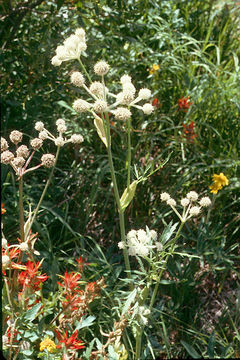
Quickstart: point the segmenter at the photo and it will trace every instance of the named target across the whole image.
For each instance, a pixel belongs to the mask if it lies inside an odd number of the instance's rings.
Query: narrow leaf
[[[94,124],[97,130],[97,132],[99,136],[105,145],[107,147],[108,147],[107,142],[105,131],[102,119],[100,117],[96,117],[94,120]]]
[[[126,209],[129,204],[132,200],[134,196],[138,181],[136,180],[134,180],[130,185],[128,189],[127,187],[124,191],[120,200],[121,209],[123,210]]]

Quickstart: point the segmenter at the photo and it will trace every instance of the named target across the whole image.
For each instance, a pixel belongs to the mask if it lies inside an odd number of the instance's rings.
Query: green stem
[[[87,71],[80,58],[78,60],[82,68],[90,83],[92,83],[91,77],[90,76]]]
[[[127,186],[129,192],[130,182],[130,176],[131,160],[131,122],[130,117],[127,121],[128,129],[128,146],[127,163],[128,173],[127,182]]]
[[[21,242],[25,241],[24,240],[24,216],[23,199],[23,179],[22,175],[19,179],[19,212],[20,226]]]
[[[35,210],[28,229],[28,233],[26,235],[26,239],[33,224],[37,215],[42,202],[52,178],[56,165],[58,159],[60,148],[61,147],[57,147],[57,149],[54,166],[52,167],[51,172],[49,176],[48,180],[45,186],[39,201]]]
[[[141,350],[141,343],[143,330],[139,325],[137,329],[136,344],[136,360],[140,360]]]
[[[119,214],[120,226],[121,241],[126,245],[125,223],[124,218],[124,212],[121,208],[120,199],[117,183],[116,178],[113,162],[111,148],[111,141],[110,132],[109,117],[107,112],[105,113],[106,121],[106,133],[107,145],[108,158],[113,185],[115,198],[117,205]],[[127,271],[127,275],[128,279],[131,279],[131,271],[128,253],[126,247],[124,247],[123,252],[125,264],[125,267]],[[130,284],[130,289],[133,290],[133,284]]]
[[[210,207],[209,208],[206,219],[206,225],[208,223],[212,209],[213,209],[217,194],[213,194],[212,202]]]

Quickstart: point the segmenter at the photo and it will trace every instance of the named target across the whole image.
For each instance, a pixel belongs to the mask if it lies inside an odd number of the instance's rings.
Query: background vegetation
[[[127,211],[127,230],[141,228],[147,225],[161,233],[164,224],[176,217],[160,200],[159,194],[165,190],[178,199],[193,189],[208,196],[212,174],[223,172],[229,179],[229,185],[219,192],[208,225],[200,221],[185,227],[180,241],[181,251],[200,256],[201,260],[191,259],[186,260],[180,256],[170,260],[165,277],[162,281],[155,310],[147,331],[149,341],[145,345],[146,357],[152,347],[159,358],[182,357],[239,357],[240,349],[239,277],[240,233],[239,195],[240,85],[239,51],[240,33],[239,3],[235,1],[170,0],[116,1],[6,1],[1,4],[1,47],[0,58],[3,68],[1,79],[2,109],[2,134],[5,138],[14,129],[22,131],[26,137],[35,137],[33,126],[36,121],[42,121],[53,128],[57,118],[65,118],[70,131],[84,135],[84,146],[68,147],[61,153],[54,179],[33,229],[39,233],[38,249],[44,257],[44,269],[52,278],[49,291],[54,290],[57,273],[70,266],[73,257],[82,255],[97,265],[89,269],[88,278],[94,279],[104,275],[109,296],[118,290],[118,278],[122,273],[122,261],[117,244],[119,240],[118,215],[114,208],[110,175],[105,150],[87,116],[75,117],[67,107],[76,97],[76,91],[70,83],[69,73],[78,65],[71,63],[55,68],[49,62],[57,46],[78,27],[84,27],[88,41],[88,58],[84,59],[90,68],[102,57],[112,66],[108,82],[115,84],[124,73],[130,74],[136,87],[149,87],[158,101],[156,111],[147,119],[136,114],[133,118],[134,134],[133,138],[134,162],[139,173],[143,173],[148,165],[154,168],[171,153],[169,162],[138,188],[133,202]],[[5,234],[10,241],[17,238],[18,195],[13,174],[8,167],[2,166],[2,200],[7,210]],[[114,160],[120,185],[126,161],[124,146],[126,139],[119,130],[125,125],[112,122]],[[25,203],[37,203],[45,178],[45,171],[38,171],[25,182],[26,197]],[[112,316],[107,299],[103,297],[96,328]],[[185,111],[178,106],[178,99],[188,97],[191,104]],[[194,130],[187,134],[185,129],[193,122]],[[150,74],[153,64],[159,65],[159,69]]]

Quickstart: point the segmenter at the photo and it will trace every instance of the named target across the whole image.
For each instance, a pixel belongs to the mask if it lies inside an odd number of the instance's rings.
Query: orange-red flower
[[[64,346],[68,349],[73,349],[77,350],[82,349],[85,347],[83,342],[82,341],[77,339],[78,334],[78,330],[75,330],[71,336],[69,338],[68,335],[68,331],[66,331],[63,333],[61,333],[56,330],[55,330],[59,344],[58,342],[57,348],[61,348],[63,346],[60,344],[64,344]]]
[[[60,275],[57,275],[62,278],[63,278],[63,284],[59,282],[57,283],[62,287],[66,289],[64,290],[71,291],[76,290],[77,284],[78,286],[78,281],[81,277],[81,275],[80,274],[71,272],[72,273],[67,273],[67,271],[65,271],[65,273],[64,277]]]
[[[6,213],[6,208],[5,210],[4,205],[5,204],[1,203],[1,213],[2,215]]]
[[[35,290],[39,289],[40,282],[41,283],[45,281],[50,277],[45,274],[40,274],[38,275],[41,264],[40,262],[35,263],[35,262],[28,261],[26,264],[26,270],[22,272],[18,275],[18,282],[23,288],[23,290],[28,287],[32,286]]]
[[[87,265],[89,264],[85,262],[87,261],[81,257],[83,256],[80,256],[77,260],[76,258],[76,262],[78,263],[78,267],[80,274],[83,270],[83,268],[86,264]]]
[[[184,129],[183,130],[184,136],[189,142],[193,142],[193,141],[197,136],[197,134],[195,132],[195,124],[193,121],[188,125],[184,124],[184,123],[182,124]]]
[[[181,97],[182,98],[178,99],[178,111],[181,110],[185,112],[187,112],[189,108],[192,103],[192,102],[189,101],[189,96],[185,98]]]
[[[156,98],[154,98],[153,102],[152,100],[152,105],[156,107],[157,109],[159,106],[159,100]]]

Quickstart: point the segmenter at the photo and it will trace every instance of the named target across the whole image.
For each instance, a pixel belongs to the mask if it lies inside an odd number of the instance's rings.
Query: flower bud
[[[18,157],[20,157],[27,158],[29,155],[29,150],[27,146],[25,145],[21,145],[16,151]]]
[[[131,116],[131,111],[126,108],[120,107],[118,108],[114,111],[114,115],[116,119],[124,121],[130,118]]]
[[[82,87],[84,85],[85,81],[84,76],[79,72],[73,72],[71,76],[71,81],[74,85],[78,87]]]
[[[43,143],[43,140],[39,138],[33,138],[35,139],[31,140],[30,144],[34,150],[40,149]]]
[[[75,144],[79,144],[83,142],[84,141],[84,137],[83,139],[82,135],[77,134],[73,134],[70,139],[71,142]]]
[[[14,142],[12,143],[17,144],[22,141],[22,136],[24,135],[20,132],[16,130],[15,130],[11,132],[9,137],[10,137],[11,142]]]
[[[25,163],[25,159],[24,158],[19,156],[19,157],[14,158],[14,161],[13,159],[12,163],[16,168],[21,168],[23,167]]]
[[[40,132],[43,131],[44,127],[44,123],[40,121],[38,122],[36,122],[35,127],[36,130]]]
[[[90,105],[87,101],[80,99],[78,99],[74,101],[73,105],[73,109],[77,112],[79,112],[79,113],[88,111],[90,107]]]
[[[12,162],[14,158],[14,154],[8,150],[4,151],[1,155],[1,163],[2,163],[6,165],[11,163],[11,160]]]
[[[44,154],[41,158],[42,165],[43,165],[48,168],[50,168],[54,166],[55,162],[55,156],[52,154]]]
[[[149,103],[147,103],[143,105],[142,109],[144,113],[144,114],[149,115],[154,111],[154,107]]]
[[[8,148],[8,144],[5,138],[1,137],[1,152],[6,151]]]
[[[107,62],[103,61],[100,61],[96,63],[94,67],[94,71],[97,75],[102,76],[108,73],[109,69],[109,64],[108,66]]]

